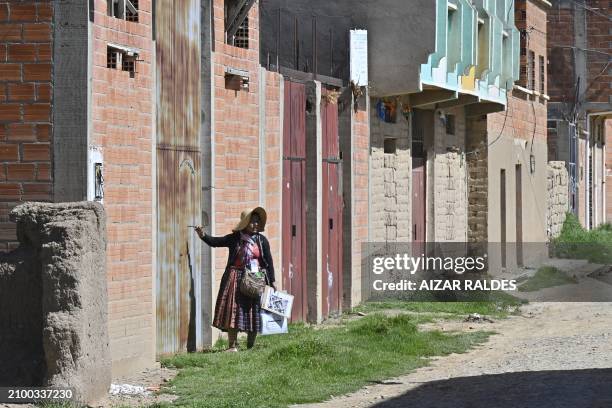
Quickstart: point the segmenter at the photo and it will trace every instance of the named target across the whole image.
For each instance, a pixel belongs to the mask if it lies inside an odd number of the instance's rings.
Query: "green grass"
[[[544,288],[548,288],[568,284],[574,284],[579,283],[577,279],[569,276],[555,267],[547,266],[539,268],[534,276],[531,277],[519,286],[518,290],[522,292],[533,292]]]
[[[474,313],[500,318],[506,317],[510,314],[516,314],[521,304],[526,304],[526,301],[500,291],[482,294],[484,300],[480,301],[458,302],[443,302],[388,300],[364,303],[353,310],[366,313],[392,309],[413,312],[423,314],[426,316],[437,315],[442,318],[441,313],[452,316],[463,316]],[[471,295],[477,297],[477,293]]]
[[[575,215],[568,213],[564,222],[560,236],[553,240],[551,248],[554,256],[562,258],[585,259],[593,263],[607,264],[612,263],[612,225],[608,224],[604,224],[593,230],[585,230],[580,224],[579,220]]]
[[[180,397],[174,405],[200,407],[282,407],[293,404],[323,401],[334,395],[339,395],[354,391],[373,381],[378,381],[406,373],[427,363],[429,357],[464,352],[475,345],[484,342],[491,333],[483,331],[453,334],[436,331],[418,331],[415,315],[403,314],[390,317],[375,313],[362,318],[342,321],[339,325],[316,329],[305,325],[290,325],[290,334],[260,337],[254,350],[232,353],[215,352],[184,354],[164,359],[162,364],[179,368],[179,375],[171,381],[169,390]]]

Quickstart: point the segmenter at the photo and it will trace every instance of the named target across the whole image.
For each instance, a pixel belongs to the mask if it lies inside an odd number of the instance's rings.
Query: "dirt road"
[[[523,307],[521,315],[491,323],[444,322],[433,324],[434,328],[445,330],[491,330],[497,332],[488,342],[465,354],[456,354],[437,359],[431,365],[404,376],[367,387],[353,394],[334,398],[326,403],[307,405],[301,407],[337,408],[342,407],[367,407],[388,408],[395,407],[442,408],[588,408],[612,408],[612,303],[537,303]]]

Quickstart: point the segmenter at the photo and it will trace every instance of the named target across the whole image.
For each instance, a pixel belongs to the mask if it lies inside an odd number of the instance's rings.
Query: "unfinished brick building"
[[[611,5],[609,1],[595,0],[585,2],[564,0],[553,0],[548,19],[548,40],[549,68],[548,85],[550,98],[548,120],[549,160],[566,161],[570,178],[569,194],[571,211],[575,213],[586,228],[593,228],[611,219],[612,215],[609,169],[612,163],[607,156],[606,142],[610,137],[612,102],[611,84],[612,72],[610,65],[612,52]]]
[[[109,328],[114,373],[119,374],[153,364],[154,360],[153,248],[152,244],[153,198],[152,158],[153,144],[153,54],[151,1],[122,2],[92,1],[12,1],[0,1],[0,240],[2,250],[15,249],[15,226],[8,221],[8,212],[19,202],[30,201],[56,202],[94,200],[102,202],[106,210],[108,235],[107,260]]]

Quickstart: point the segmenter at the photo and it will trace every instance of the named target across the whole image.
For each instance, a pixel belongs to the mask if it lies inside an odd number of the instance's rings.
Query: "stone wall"
[[[13,386],[17,384],[35,386],[72,387],[77,401],[92,403],[106,397],[111,381],[111,365],[108,330],[106,266],[106,226],[104,208],[98,203],[81,203],[59,204],[29,203],[18,206],[10,214],[12,221],[17,223],[17,235],[20,245],[16,250],[0,259],[0,297],[2,304],[0,311],[0,339],[3,363],[0,372],[0,385]]]
[[[386,123],[377,116],[377,110],[372,107],[370,125],[371,139],[371,153],[370,198],[371,202],[370,211],[370,225],[371,231],[370,242],[409,242],[411,235],[411,197],[411,162],[409,128],[408,123],[404,117],[398,114],[397,123]],[[394,154],[384,152],[384,140],[388,138],[396,140],[396,150]],[[377,100],[372,100],[372,106],[376,104]]]
[[[568,173],[564,162],[556,161],[548,162],[547,192],[548,190],[547,205],[547,232],[550,239],[556,237],[560,234],[568,209]]]
[[[427,223],[427,236],[429,242],[467,242],[467,164],[465,158],[465,114],[462,108],[448,109],[444,113],[449,121],[449,115],[454,115],[455,125],[455,135],[446,134],[446,128],[437,111],[434,115],[433,121],[434,139],[433,148],[428,150],[428,200],[429,215]]]

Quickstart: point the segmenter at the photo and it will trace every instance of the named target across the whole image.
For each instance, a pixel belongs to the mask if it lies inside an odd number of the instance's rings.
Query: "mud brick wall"
[[[472,118],[467,120],[466,125],[466,161],[468,168],[468,242],[486,242],[488,235],[488,156],[487,133],[487,123],[486,119],[480,118]]]
[[[52,65],[52,17],[53,3],[49,1],[0,1],[0,252],[16,248],[15,225],[9,222],[9,211],[21,201],[52,201],[51,162],[51,115],[52,85],[51,81]]]
[[[549,238],[555,238],[560,234],[568,209],[568,173],[564,162],[556,161],[548,162],[547,192],[548,190],[547,211],[547,230]]]
[[[111,379],[111,363],[108,332],[106,265],[106,225],[104,209],[99,203],[84,202],[64,204],[30,203],[17,206],[10,214],[11,220],[17,223],[17,234],[20,246],[10,254],[0,258],[0,291],[3,306],[0,310],[0,340],[3,344],[2,353],[11,353],[10,358],[3,358],[0,379],[2,385],[38,385],[64,387],[73,387],[77,401],[91,403],[99,400],[107,395]],[[14,329],[7,339],[7,329]],[[10,378],[11,371],[16,378]]]

